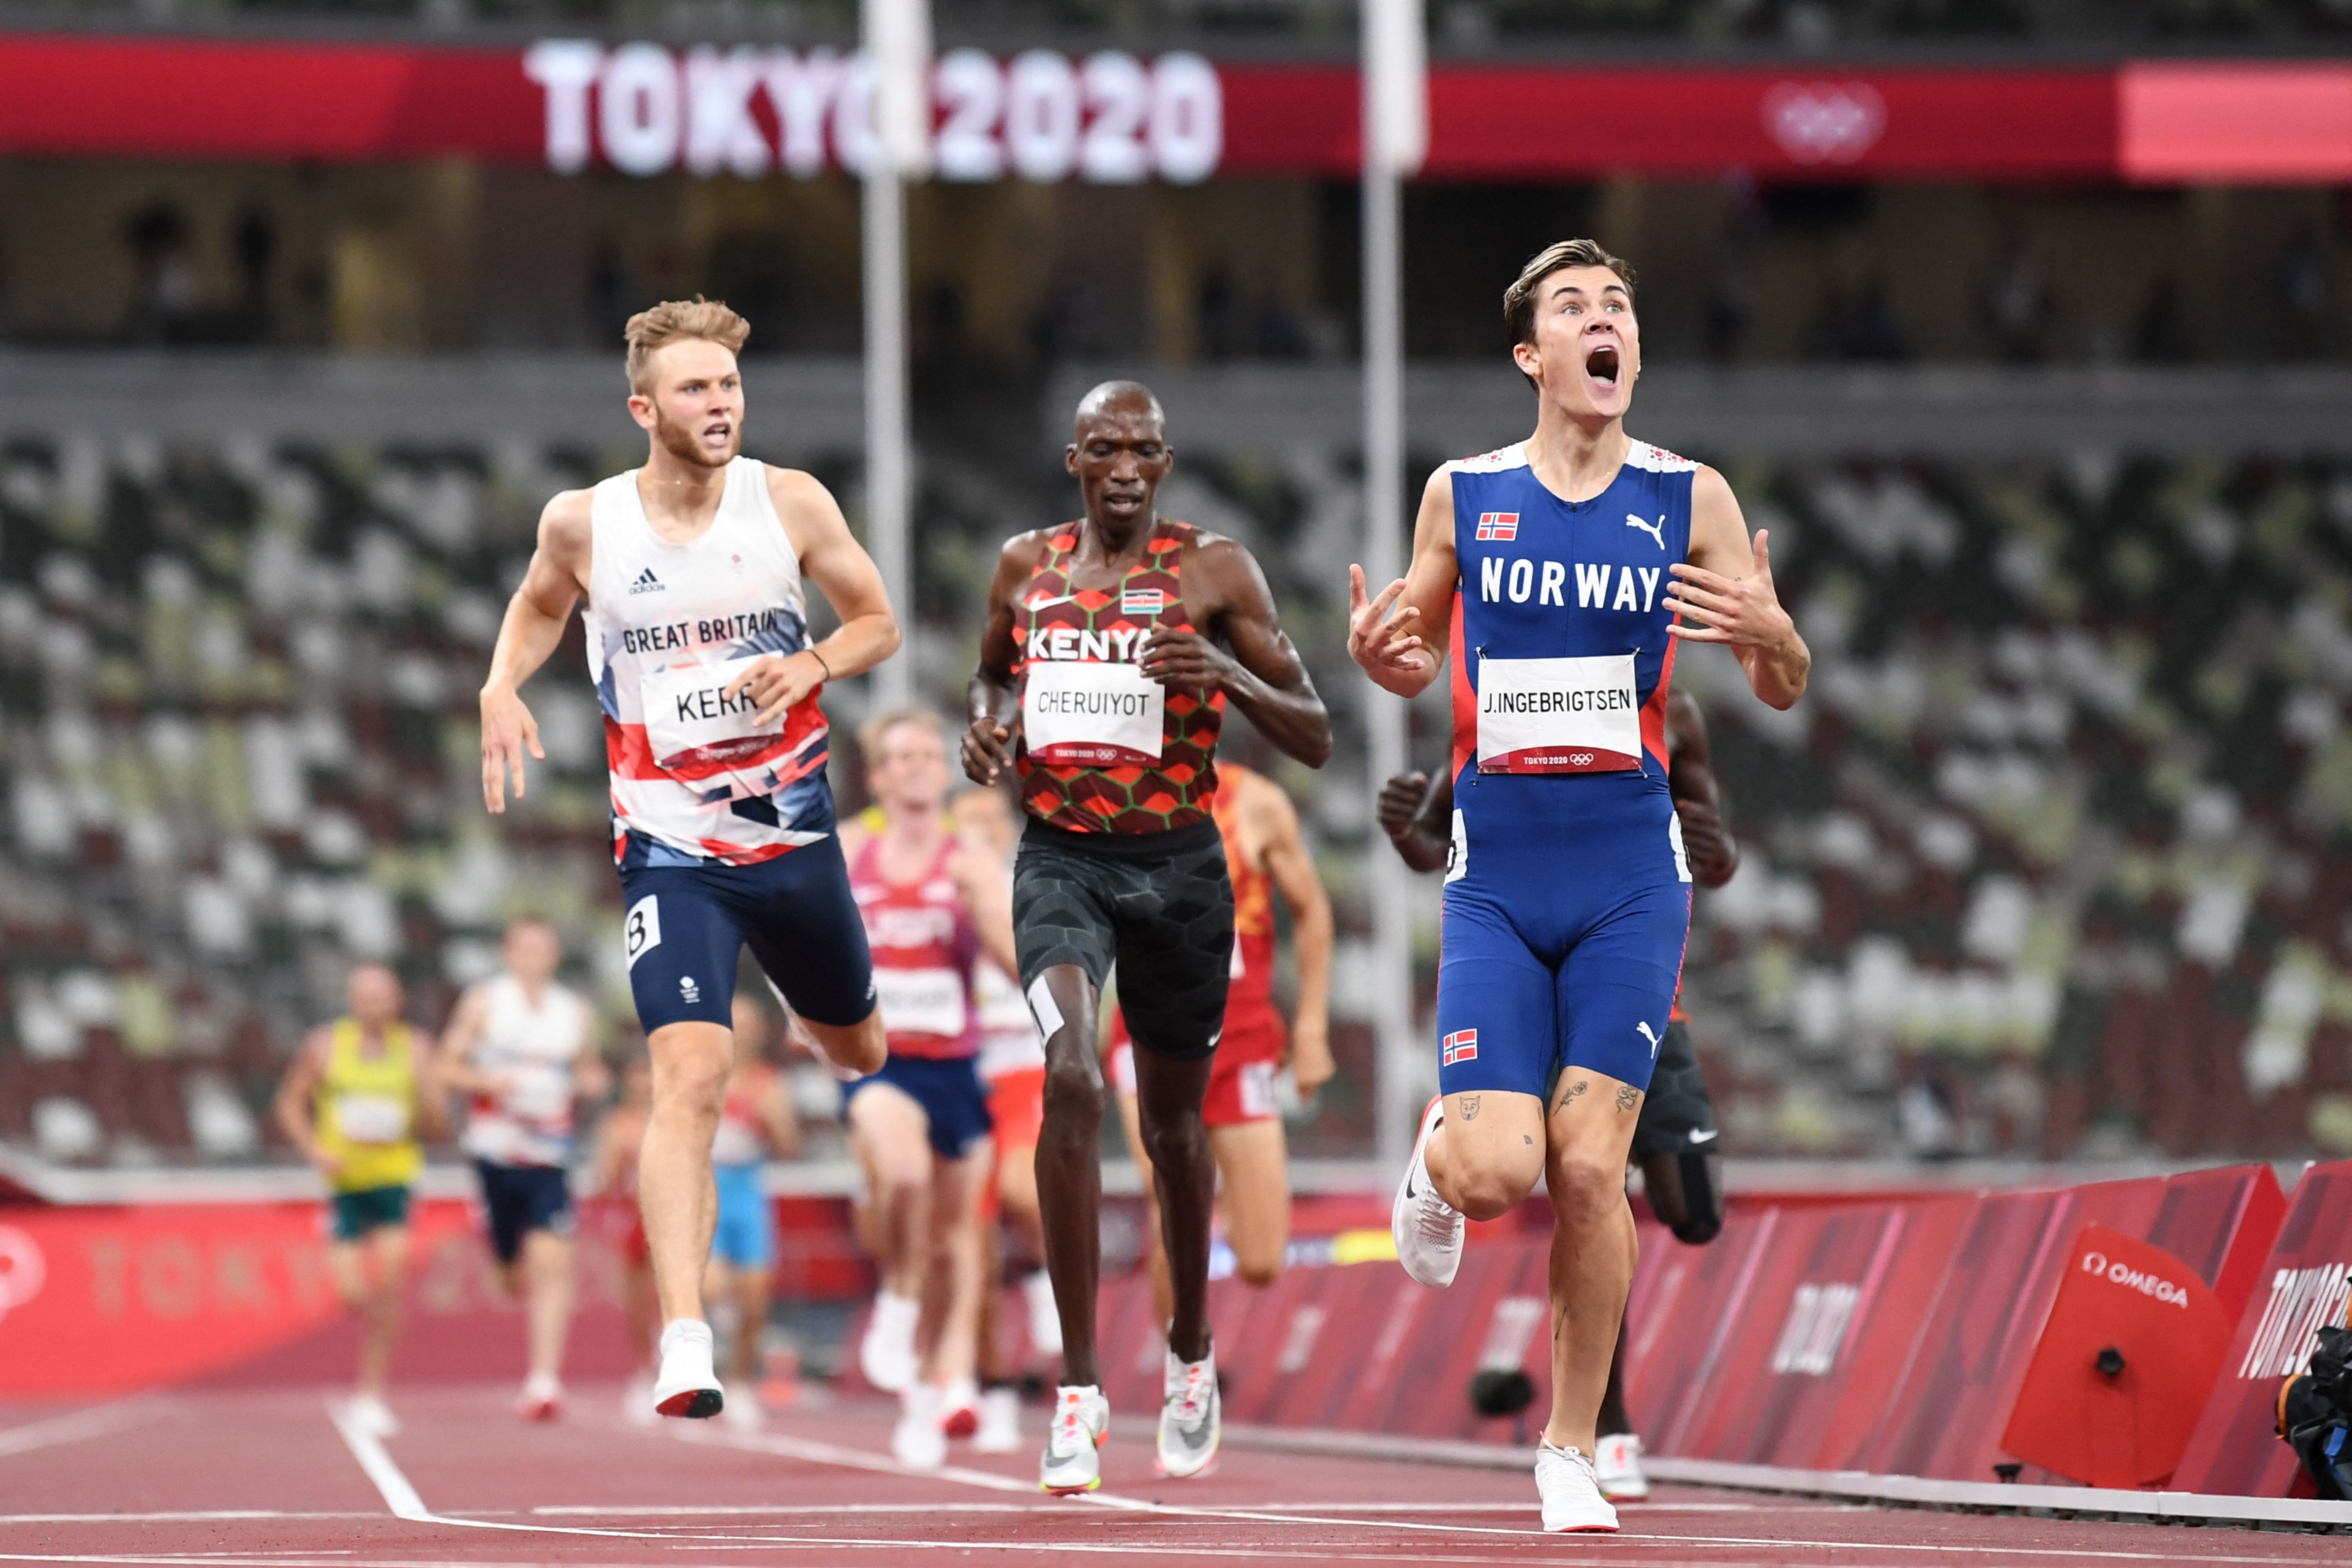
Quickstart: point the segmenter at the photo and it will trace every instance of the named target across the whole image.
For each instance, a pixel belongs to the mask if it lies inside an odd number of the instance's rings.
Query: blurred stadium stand
[[[1785,367],[1654,376],[1634,428],[1726,468],[1818,655],[1812,696],[1788,717],[1748,700],[1727,659],[1698,649],[1676,672],[1706,702],[1746,864],[1731,888],[1699,900],[1687,994],[1735,1154],[2119,1159],[2352,1151],[2352,377],[2324,371],[2082,372]],[[498,922],[525,909],[555,916],[617,1029],[630,1016],[614,954],[597,718],[572,643],[532,693],[551,762],[503,826],[480,812],[472,693],[544,499],[638,460],[609,362],[17,355],[0,372],[0,786],[9,805],[0,888],[0,1141],[53,1165],[240,1164],[272,1154],[265,1097],[299,1032],[334,1006],[348,960],[399,962],[423,1021],[488,965]],[[1324,774],[1286,769],[1335,892],[1344,936],[1335,1002],[1342,1078],[1294,1134],[1306,1152],[1359,1157],[1370,1148],[1369,1026],[1349,1013],[1366,931],[1360,681],[1344,661],[1344,566],[1355,554],[1354,378],[1347,367],[1241,364],[1155,373],[1183,458],[1162,508],[1251,541],[1341,725],[1342,753]],[[923,689],[951,709],[998,541],[1069,507],[1050,436],[1087,372],[1066,371],[1034,406],[1031,441],[927,441],[915,657]],[[755,450],[814,467],[856,506],[855,366],[768,359],[752,373]],[[1418,370],[1412,429],[1427,463],[1496,444],[1525,426],[1525,395],[1506,371]],[[1416,897],[1423,1006],[1434,972],[1435,885]],[[1414,716],[1418,761],[1443,756],[1443,706],[1426,699]],[[845,731],[859,699],[829,700]]]

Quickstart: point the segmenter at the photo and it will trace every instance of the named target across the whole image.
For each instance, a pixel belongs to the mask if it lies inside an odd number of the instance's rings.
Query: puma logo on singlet
[[[1653,1058],[1655,1058],[1662,1043],[1659,1037],[1654,1033],[1650,1026],[1644,1021],[1637,1021],[1636,1029],[1651,1044]]]
[[[1628,514],[1626,520],[1627,526],[1638,529],[1650,533],[1663,551],[1666,548],[1663,539],[1664,517],[1654,525],[1633,514]]]

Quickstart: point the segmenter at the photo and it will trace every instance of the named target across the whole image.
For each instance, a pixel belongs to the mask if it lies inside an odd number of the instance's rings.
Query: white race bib
[[[963,1035],[968,1018],[964,981],[957,971],[943,968],[894,969],[877,965],[872,972],[886,1032],[914,1033],[951,1038]]]
[[[657,766],[675,768],[697,763],[727,762],[730,753],[753,752],[784,729],[784,714],[762,725],[755,721],[759,708],[748,689],[728,697],[725,688],[767,655],[753,655],[709,664],[678,666],[645,672],[640,682],[641,705],[649,748]]]
[[[335,1098],[335,1125],[341,1137],[350,1142],[388,1144],[401,1142],[407,1134],[411,1109],[405,1100],[389,1096],[357,1092],[341,1092]]]
[[[1642,741],[1633,654],[1536,659],[1483,658],[1478,670],[1477,763],[1482,773],[1567,773],[1635,770],[1642,766]]]
[[[557,1122],[568,1120],[573,1096],[570,1069],[540,1064],[530,1064],[509,1068],[509,1089],[504,1100],[509,1113],[527,1121]]]
[[[1103,661],[1034,660],[1027,664],[1023,700],[1024,739],[1031,758],[1044,763],[1085,765],[1156,763],[1161,755],[1165,689],[1145,678],[1138,664]]]

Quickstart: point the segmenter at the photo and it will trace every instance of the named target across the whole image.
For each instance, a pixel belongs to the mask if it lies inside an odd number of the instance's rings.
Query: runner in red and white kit
[[[1010,1238],[1026,1267],[1020,1282],[1030,1346],[1043,1357],[1059,1357],[1063,1335],[1048,1272],[1043,1268],[1044,1244],[1035,1173],[1036,1144],[1043,1120],[1045,1068],[1043,1038],[1014,979],[982,952],[974,964],[973,993],[982,1039],[979,1068],[989,1096],[995,1171],[982,1209],[987,1253],[980,1334],[981,1417],[972,1443],[976,1451],[996,1453],[1017,1450],[1019,1396],[998,1313]],[[995,789],[970,788],[951,798],[949,815],[961,838],[992,856],[1009,872],[1018,837],[1013,815],[1003,795]]]
[[[979,1206],[991,1169],[988,1100],[976,1067],[982,1039],[972,1001],[972,967],[983,949],[1002,965],[1013,963],[1010,895],[999,860],[951,834],[945,811],[950,779],[943,725],[928,710],[907,710],[877,716],[860,734],[868,783],[884,822],[870,837],[854,824],[844,831],[852,888],[866,928],[890,1054],[878,1071],[846,1085],[845,1113],[868,1191],[868,1231],[877,1247],[882,1287],[860,1351],[861,1370],[874,1385],[903,1394],[892,1450],[901,1462],[928,1468],[944,1463],[949,1436],[970,1436],[978,1425],[977,1340],[983,1268]],[[919,1356],[917,1329],[928,1319],[928,1350]]]
[[[740,457],[744,399],[736,358],[750,325],[724,305],[699,300],[666,302],[631,319],[626,331],[630,415],[649,436],[646,466],[549,501],[525,579],[510,601],[481,697],[484,794],[489,810],[503,813],[509,778],[521,797],[526,756],[544,756],[520,689],[558,647],[573,607],[586,595],[588,665],[604,713],[615,858],[622,878],[629,980],[655,1068],[655,1102],[640,1158],[641,1199],[666,1327],[655,1394],[662,1414],[707,1418],[723,1407],[699,1289],[715,1217],[709,1152],[732,1056],[730,1007],[740,952],[746,944],[832,1064],[844,1071],[873,1071],[886,1055],[865,939],[835,833],[821,685],[870,669],[898,648],[900,634],[879,576],[830,495],[813,477]],[[821,588],[842,624],[821,642],[810,637],[804,581]]]
[[[1290,1231],[1286,1147],[1275,1087],[1286,1056],[1300,1099],[1310,1098],[1335,1070],[1327,1036],[1333,924],[1329,902],[1305,845],[1296,810],[1285,791],[1265,776],[1229,761],[1221,763],[1212,813],[1223,838],[1234,891],[1235,940],[1224,1029],[1218,1044],[1202,1114],[1221,1175],[1220,1202],[1235,1274],[1253,1284],[1269,1284],[1281,1272]],[[1108,1067],[1120,1102],[1129,1149],[1139,1168],[1148,1168],[1136,1112],[1132,1049],[1122,1014],[1113,1012]],[[1287,1029],[1274,997],[1276,943],[1273,900],[1277,892],[1291,913],[1298,973],[1296,1032]],[[1173,1301],[1152,1183],[1145,1182],[1149,1268],[1160,1321],[1167,1321]]]
[[[442,1080],[472,1099],[460,1142],[478,1168],[488,1234],[504,1293],[527,1306],[529,1370],[517,1409],[527,1420],[550,1420],[561,1411],[561,1365],[573,1304],[575,1219],[568,1186],[575,1100],[602,1100],[610,1079],[594,1049],[594,1015],[583,998],[553,980],[562,958],[561,940],[547,921],[524,919],[509,925],[500,944],[505,972],[463,994],[441,1042]]]

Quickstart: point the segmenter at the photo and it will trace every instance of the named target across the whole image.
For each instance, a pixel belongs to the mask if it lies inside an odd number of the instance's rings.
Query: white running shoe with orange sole
[[[1595,1477],[1593,1460],[1578,1449],[1541,1444],[1536,1460],[1535,1474],[1541,1502],[1543,1530],[1549,1532],[1614,1532],[1620,1528],[1615,1510],[1603,1496]]]
[[[1399,1260],[1410,1277],[1423,1285],[1440,1289],[1452,1283],[1459,1268],[1465,1234],[1465,1217],[1439,1196],[1431,1182],[1424,1157],[1429,1139],[1443,1118],[1444,1098],[1434,1097],[1424,1110],[1410,1164],[1393,1201],[1391,1228]]]
[[[1597,1483],[1603,1496],[1612,1502],[1643,1500],[1649,1496],[1650,1487],[1641,1465],[1642,1445],[1640,1438],[1633,1434],[1613,1434],[1598,1438],[1593,1464]]]
[[[1099,1446],[1108,1435],[1108,1401],[1097,1386],[1059,1386],[1041,1466],[1041,1489],[1057,1496],[1096,1489],[1100,1484]]]

